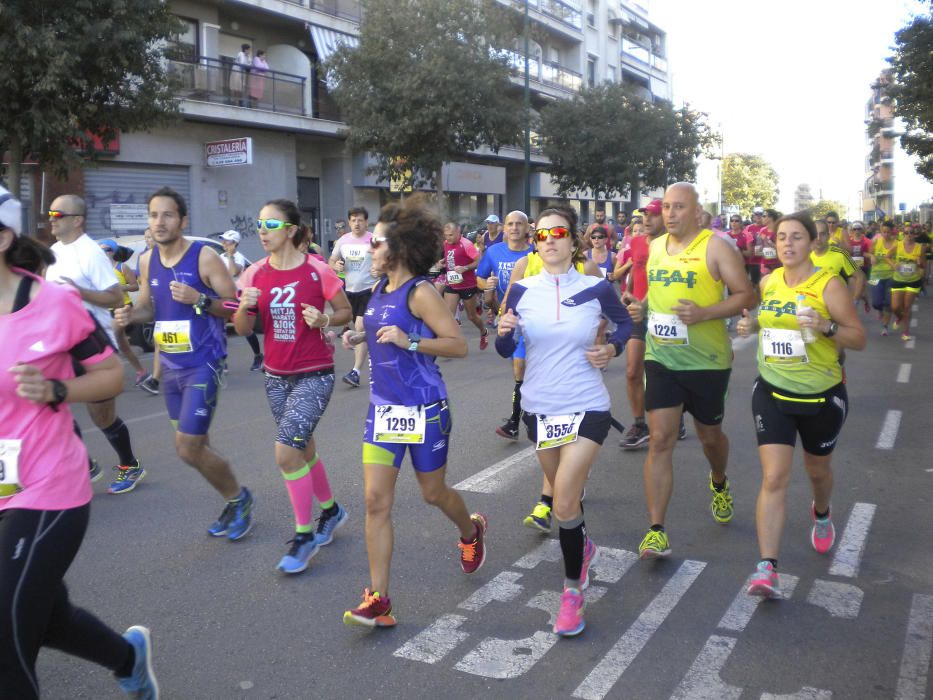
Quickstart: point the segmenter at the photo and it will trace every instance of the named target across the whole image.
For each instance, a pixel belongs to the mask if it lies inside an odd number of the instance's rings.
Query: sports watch
[[[59,380],[55,379],[50,380],[52,391],[53,399],[47,403],[52,408],[57,411],[58,410],[58,406],[66,400],[68,394],[68,390],[65,384]]]
[[[421,341],[421,336],[417,333],[411,331],[408,335],[409,343],[408,351],[412,352],[416,352]]]

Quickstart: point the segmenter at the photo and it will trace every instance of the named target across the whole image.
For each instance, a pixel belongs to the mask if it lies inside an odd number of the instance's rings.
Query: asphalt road
[[[89,533],[67,579],[73,599],[118,629],[141,623],[153,629],[154,662],[165,698],[598,698],[892,698],[912,700],[933,696],[930,661],[933,644],[933,463],[928,459],[933,415],[930,302],[920,299],[915,347],[878,335],[878,322],[868,321],[869,347],[846,360],[851,412],[834,459],[837,545],[829,555],[820,556],[809,547],[809,489],[798,454],[779,566],[789,598],[755,605],[742,590],[758,559],[753,510],[760,479],[750,407],[755,344],[738,343],[725,424],[732,446],[729,472],[737,507],[733,523],[721,527],[710,517],[707,467],[692,430],[675,451],[675,488],[667,525],[674,554],[669,561],[638,562],[634,554],[647,525],[641,475],[644,452],[622,453],[612,432],[593,469],[586,496],[587,527],[602,551],[588,598],[586,631],[578,638],[557,640],[548,623],[563,579],[556,539],[522,527],[521,520],[537,499],[541,477],[528,442],[505,442],[492,432],[510,408],[510,366],[491,349],[479,352],[475,328],[466,329],[471,354],[464,360],[441,360],[455,418],[448,482],[463,485],[467,506],[489,516],[488,559],[480,572],[468,578],[458,568],[455,530],[439,512],[423,504],[407,464],[399,484],[395,510],[396,543],[391,594],[399,623],[395,629],[369,631],[343,626],[342,611],[356,605],[369,577],[364,543],[360,443],[368,393],[339,384],[316,437],[336,495],[351,517],[303,576],[285,577],[273,570],[293,530],[287,495],[272,458],[273,426],[258,373],[248,373],[249,349],[239,338],[231,342],[231,371],[210,438],[257,497],[254,531],[241,543],[212,539],[204,532],[223,505],[203,480],[177,459],[162,400],[131,388],[117,401],[149,475],[134,493],[106,495],[107,479],[96,485]],[[120,698],[109,672],[83,661],[44,650],[39,666],[44,698]],[[623,362],[615,361],[606,375],[618,419],[628,424]],[[114,457],[100,432],[85,429],[90,451],[104,464]],[[350,354],[338,350],[338,374],[347,370]]]

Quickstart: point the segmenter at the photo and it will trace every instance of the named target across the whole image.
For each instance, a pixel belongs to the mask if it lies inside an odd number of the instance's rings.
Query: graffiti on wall
[[[242,239],[245,239],[253,236],[257,233],[255,220],[253,217],[244,215],[238,215],[230,218],[230,229],[235,230],[239,233]]]

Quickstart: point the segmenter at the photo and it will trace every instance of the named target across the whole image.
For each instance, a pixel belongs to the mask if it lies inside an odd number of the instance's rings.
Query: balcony
[[[570,0],[565,2],[560,0],[528,0],[531,7],[537,7],[541,12],[562,22],[572,27],[577,30],[582,30],[583,25],[581,8],[579,0]]]
[[[178,96],[183,99],[229,105],[294,115],[305,115],[305,77],[271,70],[260,73],[234,71],[234,63],[207,57],[199,57],[197,62],[168,60],[170,75],[179,81]]]
[[[285,0],[283,1],[297,6],[314,10],[345,20],[358,24],[361,20],[360,3],[356,0]]]
[[[528,62],[529,78],[543,84],[574,92],[579,91],[582,86],[582,75],[556,63],[529,58]],[[519,79],[523,76],[525,67],[525,57],[519,52],[507,50],[503,50],[498,53],[505,57]]]
[[[623,56],[640,62],[647,66],[651,66],[651,52],[643,46],[628,39],[623,37],[621,44],[621,49]]]

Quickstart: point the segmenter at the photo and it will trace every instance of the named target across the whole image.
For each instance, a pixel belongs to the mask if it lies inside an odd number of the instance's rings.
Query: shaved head
[[[697,233],[700,229],[699,218],[702,211],[699,202],[699,196],[694,184],[685,182],[680,182],[669,186],[665,193],[662,206],[662,212],[666,231],[675,238],[682,239]]]

